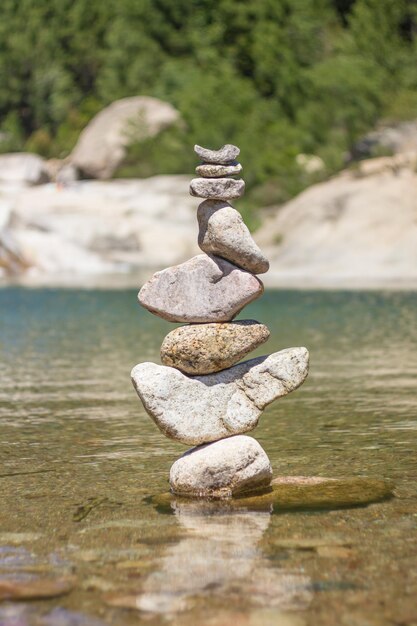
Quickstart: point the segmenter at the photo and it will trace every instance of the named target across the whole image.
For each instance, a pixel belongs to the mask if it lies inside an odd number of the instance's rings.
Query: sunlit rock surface
[[[199,228],[198,242],[201,249],[208,254],[214,254],[224,258],[250,272],[257,274],[266,273],[269,268],[269,262],[254,241],[239,212],[225,201],[207,200],[200,204],[197,213]]]
[[[175,322],[207,323],[212,322],[226,322],[232,319],[248,304],[263,294],[263,284],[256,277],[221,258],[204,254],[200,254],[179,265],[168,268],[156,273],[142,288],[138,295],[139,303],[153,313],[167,320]]]
[[[230,496],[267,487],[270,483],[272,476],[272,469],[267,455],[258,442],[250,437],[239,435],[189,450],[172,465],[170,472],[170,485],[173,492],[178,494],[203,497],[211,496],[218,497]]]
[[[177,368],[185,373],[193,375],[210,374],[231,367],[249,353],[268,340],[270,333],[266,326],[253,320],[241,320],[228,323],[217,323],[182,326],[171,331],[165,338],[161,347],[161,360],[164,365]]]
[[[305,347],[287,349],[270,355],[249,360],[217,373],[204,376],[188,377],[176,369],[147,362],[137,365],[132,371],[132,382],[146,410],[163,433],[167,436],[183,443],[196,445],[247,432],[255,428],[264,408],[276,399],[286,395],[300,386],[308,375],[308,352]]]

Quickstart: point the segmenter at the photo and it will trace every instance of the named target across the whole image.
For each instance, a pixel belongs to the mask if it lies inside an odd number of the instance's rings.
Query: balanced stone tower
[[[286,395],[301,385],[308,374],[308,352],[304,347],[290,348],[272,354],[235,364],[269,338],[269,329],[255,320],[232,321],[245,306],[263,294],[263,285],[256,275],[267,272],[270,264],[252,238],[240,214],[227,201],[243,196],[245,185],[244,180],[232,178],[242,171],[241,164],[236,161],[240,151],[236,146],[226,145],[217,152],[195,145],[195,151],[202,162],[195,170],[199,177],[191,180],[190,195],[206,199],[198,206],[197,216],[199,227],[198,243],[203,253],[181,264],[156,273],[141,289],[138,296],[140,304],[156,315],[170,321],[186,324],[175,329],[166,336],[161,347],[161,366],[150,362],[137,365],[132,371],[133,384],[147,412],[166,436],[182,443],[195,446],[174,463],[170,472],[170,485],[173,493],[193,497],[226,497],[267,488],[271,482],[272,470],[266,453],[255,439],[241,434],[255,429],[264,408],[276,399]]]

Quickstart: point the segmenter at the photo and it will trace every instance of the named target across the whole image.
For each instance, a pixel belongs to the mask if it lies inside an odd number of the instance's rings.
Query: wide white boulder
[[[159,428],[166,436],[186,444],[197,445],[244,433],[254,429],[264,408],[278,398],[284,396],[298,388],[307,377],[309,357],[307,349],[303,347],[286,349],[270,355],[249,360],[217,373],[203,376],[188,377],[176,369],[149,362],[142,363],[134,367],[131,374],[133,384],[146,410]]]

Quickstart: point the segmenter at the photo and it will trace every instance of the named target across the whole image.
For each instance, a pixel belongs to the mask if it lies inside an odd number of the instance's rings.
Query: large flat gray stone
[[[180,327],[173,330],[165,338],[161,347],[161,360],[164,365],[176,368],[190,375],[207,374],[217,372],[232,366],[268,339],[270,334],[266,326],[253,320],[243,320],[227,323],[193,324]]]
[[[166,436],[186,444],[197,445],[250,431],[255,428],[263,409],[276,399],[286,395],[301,385],[308,374],[308,351],[303,347],[288,349],[266,356],[249,360],[218,373],[190,378],[176,369],[147,362],[137,365],[132,371],[132,382],[147,412]]]
[[[272,476],[272,469],[267,455],[259,443],[254,439],[247,436],[239,435],[194,448],[188,451],[173,464],[170,471],[170,484],[172,492],[179,495],[198,497],[228,497],[245,492],[252,492],[269,486]]]
[[[168,268],[157,273],[143,286],[138,295],[140,304],[156,315],[173,322],[191,322],[198,323],[221,322],[229,321],[241,311],[245,305],[262,295],[263,291],[263,285],[256,277],[221,258],[200,254],[182,264]]]
[[[199,205],[197,214],[199,226],[198,242],[201,249],[208,254],[214,254],[224,258],[250,272],[257,274],[268,272],[269,262],[254,241],[239,212],[232,207],[226,202],[217,200],[206,200]]]
[[[243,179],[224,178],[194,178],[190,184],[190,193],[192,196],[204,198],[229,200],[241,197],[244,194],[245,186]]]
[[[236,146],[229,144],[225,144],[221,149],[217,150],[213,150],[202,147],[198,145],[194,145],[194,150],[197,155],[203,161],[207,163],[220,164],[228,165],[234,161],[240,153],[240,149]]]

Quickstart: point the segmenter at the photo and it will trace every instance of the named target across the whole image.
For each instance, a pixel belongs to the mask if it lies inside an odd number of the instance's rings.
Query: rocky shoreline
[[[158,176],[140,180],[76,181],[62,185],[54,183],[0,182],[0,286],[11,285],[95,288],[134,288],[152,271],[183,262],[200,251],[194,236],[197,201],[186,192],[187,176]],[[270,269],[264,281],[266,287],[313,289],[417,289],[417,176],[413,154],[361,161],[358,169],[345,171],[328,181],[312,186],[284,206],[261,210],[261,227],[252,237],[261,246],[270,260]],[[226,252],[223,224],[232,219],[241,241],[248,232],[235,209],[225,206],[219,209],[220,200],[206,200],[198,212],[201,249],[208,253],[216,246]],[[225,175],[225,165],[207,165],[204,176]],[[250,265],[254,252],[246,248],[246,263]]]

